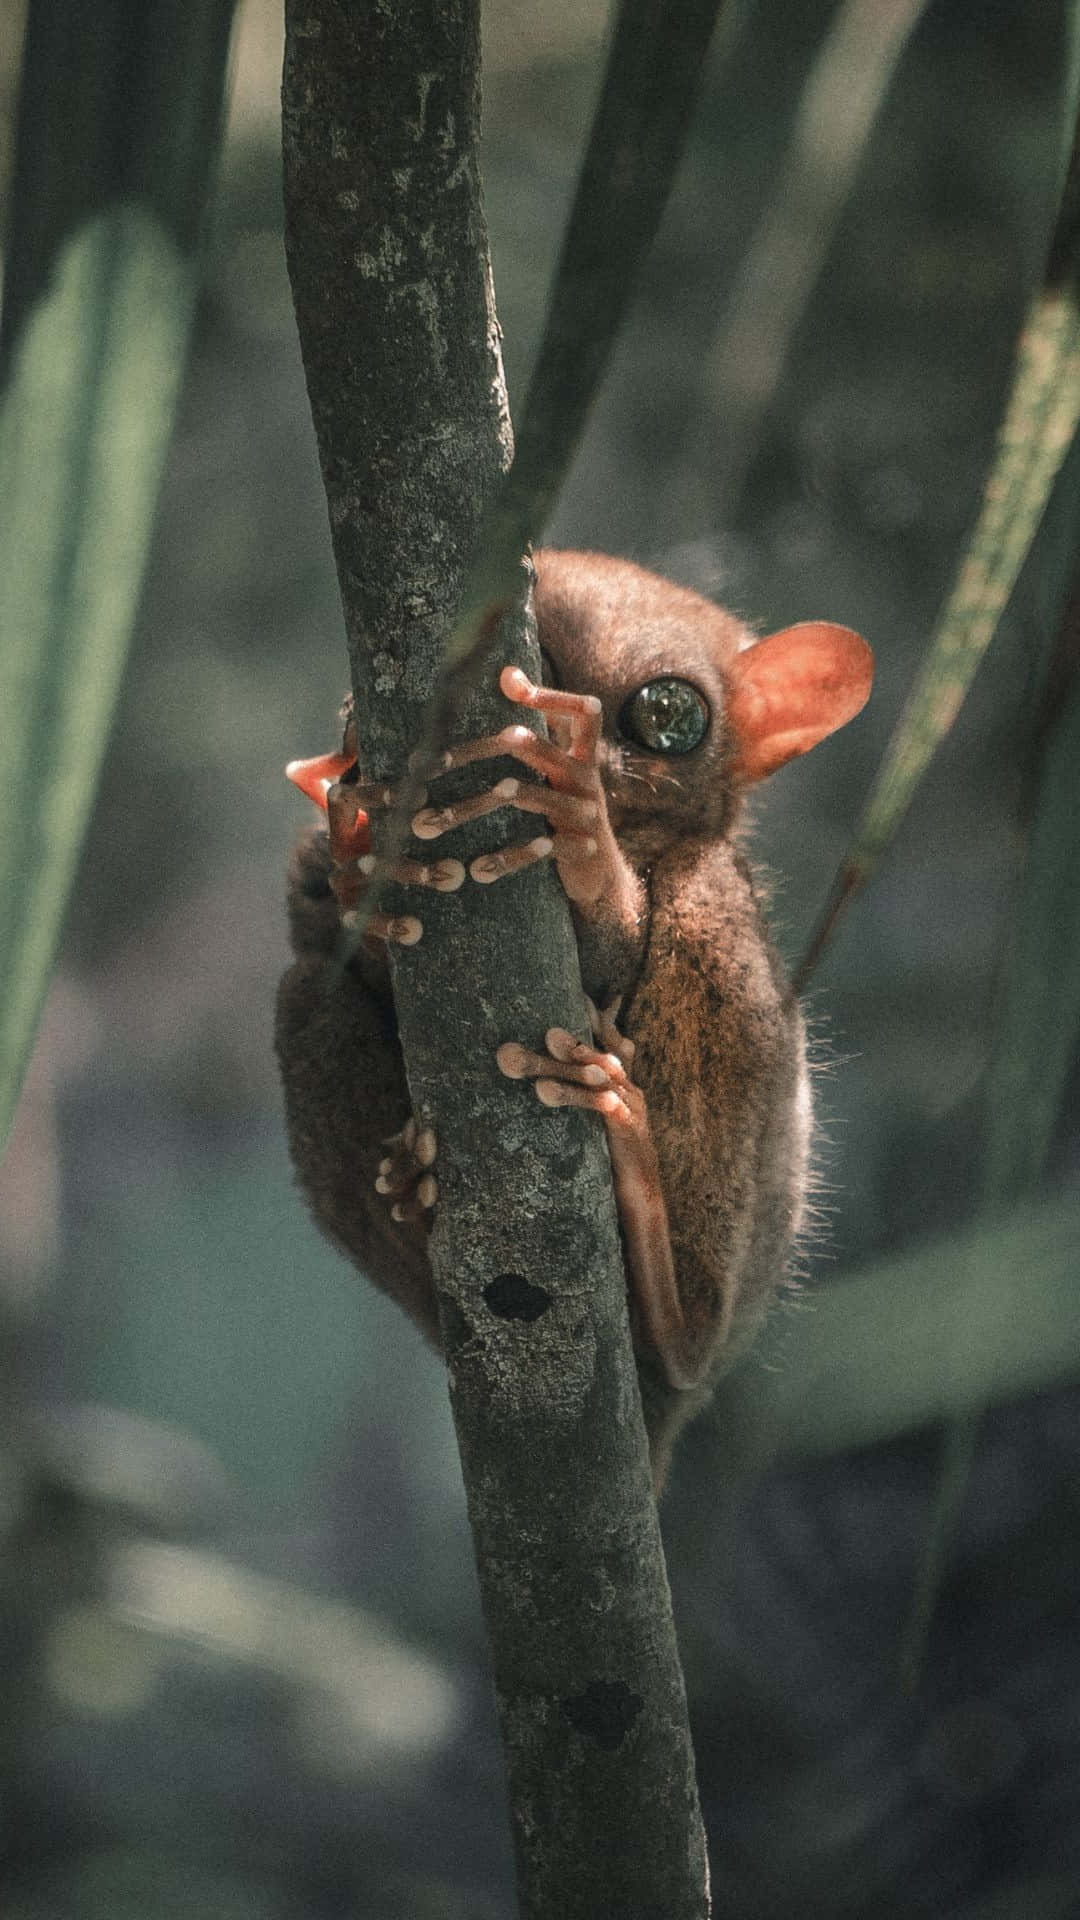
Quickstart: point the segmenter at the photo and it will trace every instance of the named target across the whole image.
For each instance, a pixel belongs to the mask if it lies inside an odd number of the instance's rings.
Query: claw
[[[292,760],[285,769],[286,777],[302,791],[325,812],[327,808],[327,789],[355,764],[355,758],[341,753],[331,753],[307,759]]]

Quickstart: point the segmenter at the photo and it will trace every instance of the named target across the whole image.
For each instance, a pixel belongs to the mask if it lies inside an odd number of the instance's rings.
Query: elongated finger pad
[[[516,1079],[526,1078],[528,1074],[530,1057],[526,1049],[518,1043],[508,1042],[502,1044],[496,1051],[496,1061],[501,1071],[505,1076]]]

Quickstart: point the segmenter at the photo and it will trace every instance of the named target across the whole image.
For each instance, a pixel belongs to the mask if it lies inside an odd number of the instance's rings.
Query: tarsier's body
[[[472,862],[473,880],[490,881],[551,853],[571,902],[585,989],[597,1011],[593,1048],[558,1030],[500,1047],[497,1064],[512,1078],[531,1079],[545,1103],[593,1106],[607,1126],[630,1284],[631,1315],[654,1472],[662,1480],[674,1437],[781,1278],[804,1209],[811,1114],[800,1012],[785,988],[734,833],[741,789],[808,748],[859,710],[870,688],[870,650],[847,629],[807,623],[749,647],[746,629],[726,611],[635,567],[600,555],[537,554],[536,613],[548,691],[508,668],[499,683],[513,701],[542,710],[555,738],[551,747],[516,728],[448,755],[454,765],[510,751],[547,783],[501,782],[480,801],[420,811],[413,832],[429,841],[475,813],[514,806],[547,817],[548,831],[513,852]],[[371,863],[356,811],[387,799],[358,781],[348,738],[343,752],[293,774],[318,799],[328,786],[331,835],[313,834],[297,848],[288,889],[296,961],[281,983],[277,1029],[293,1158],[318,1221],[369,1278],[396,1298],[433,1341],[439,1337],[427,1249],[435,1141],[412,1124],[383,942],[420,938],[419,919],[377,917],[344,973],[339,967],[341,907],[357,904]],[[403,867],[400,878],[450,891],[468,880],[459,861]]]

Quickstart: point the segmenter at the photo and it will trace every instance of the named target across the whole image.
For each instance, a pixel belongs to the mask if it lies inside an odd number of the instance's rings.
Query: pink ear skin
[[[286,768],[286,777],[326,813],[328,805],[326,795],[329,787],[354,765],[354,758],[340,753],[332,753],[308,759],[291,761]]]
[[[804,622],[770,635],[736,657],[729,667],[728,719],[736,744],[729,777],[741,784],[755,783],[810,749],[856,715],[867,701],[873,680],[873,656],[867,643],[851,629],[826,623]]]

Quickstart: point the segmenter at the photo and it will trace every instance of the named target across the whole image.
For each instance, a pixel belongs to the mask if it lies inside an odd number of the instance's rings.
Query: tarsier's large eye
[[[687,753],[700,744],[709,726],[710,710],[702,694],[687,681],[674,677],[662,677],[647,683],[631,696],[622,709],[619,722],[622,732],[638,745],[652,752],[673,755]]]

